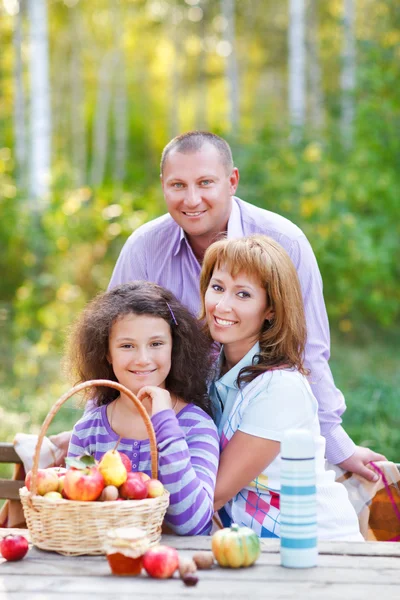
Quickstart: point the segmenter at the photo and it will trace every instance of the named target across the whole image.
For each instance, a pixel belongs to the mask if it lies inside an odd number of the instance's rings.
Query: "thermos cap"
[[[285,459],[300,459],[315,458],[315,447],[314,438],[310,431],[303,429],[288,429],[283,435],[281,443],[281,457]]]

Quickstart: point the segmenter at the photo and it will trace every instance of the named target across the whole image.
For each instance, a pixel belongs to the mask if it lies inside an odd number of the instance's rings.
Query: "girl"
[[[171,495],[165,522],[175,533],[183,535],[205,534],[210,531],[213,512],[213,498],[219,455],[218,431],[210,416],[210,402],[206,393],[206,377],[209,365],[209,342],[192,315],[172,294],[158,285],[142,281],[138,281],[117,287],[96,297],[86,308],[77,322],[70,338],[68,356],[70,369],[80,382],[93,379],[106,379],[118,381],[138,396],[150,415],[156,436],[159,455],[159,478]],[[74,427],[68,451],[68,456],[93,455],[97,460],[121,438],[118,448],[131,459],[134,471],[151,472],[150,447],[144,424],[131,400],[112,388],[93,387],[88,390],[87,399],[95,403]]]
[[[334,471],[325,471],[324,462],[325,440],[320,434],[316,400],[306,378],[307,371],[303,363],[303,354],[306,338],[306,328],[300,287],[295,268],[285,250],[277,243],[266,236],[253,235],[246,238],[219,241],[210,246],[205,255],[200,280],[203,319],[213,340],[223,344],[210,394],[217,411],[222,450],[215,491],[214,508],[223,510],[219,513],[226,526],[232,521],[253,528],[260,537],[279,537],[280,525],[279,495],[280,491],[280,443],[284,430],[291,428],[307,428],[314,434],[316,445],[317,494],[318,510],[318,534],[320,539],[362,540],[355,511],[350,503],[344,486],[334,482]]]

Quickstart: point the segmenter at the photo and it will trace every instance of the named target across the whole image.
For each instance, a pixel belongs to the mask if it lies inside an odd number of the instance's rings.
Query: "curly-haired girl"
[[[172,530],[181,535],[205,534],[210,531],[213,512],[213,498],[219,455],[218,433],[211,417],[210,402],[207,396],[206,379],[209,366],[209,343],[196,320],[172,294],[158,285],[143,281],[136,281],[115,288],[99,295],[85,308],[74,327],[69,340],[68,360],[69,368],[79,382],[95,379],[107,379],[117,381],[137,395],[150,415],[155,432],[159,455],[159,479],[170,493],[170,502],[165,521]],[[87,399],[93,403],[74,428],[68,451],[69,456],[89,454],[98,459],[121,438],[118,448],[131,459],[134,471],[150,473],[151,467],[149,442],[144,424],[131,400],[122,393],[107,387],[92,387],[87,390]]]

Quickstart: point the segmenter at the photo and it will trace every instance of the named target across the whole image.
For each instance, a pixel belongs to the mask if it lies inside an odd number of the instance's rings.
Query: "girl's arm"
[[[212,420],[194,406],[193,411],[187,411],[181,418],[182,424],[186,420],[190,428],[186,436],[173,410],[169,409],[159,412],[152,416],[152,421],[155,431],[159,453],[159,478],[170,494],[170,503],[165,520],[167,525],[176,533],[180,535],[196,535],[209,533],[214,510],[213,506],[214,492],[219,454],[219,442],[216,427]]]
[[[264,471],[280,452],[280,442],[266,439],[247,434],[240,431],[236,431],[232,438],[222,452],[219,465],[214,498],[214,509],[218,510],[234,497],[236,494]]]

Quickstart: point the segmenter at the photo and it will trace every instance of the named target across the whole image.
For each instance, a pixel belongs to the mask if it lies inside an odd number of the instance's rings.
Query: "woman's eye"
[[[213,284],[211,287],[213,290],[218,292],[223,291],[222,287],[216,284]]]
[[[238,291],[238,296],[241,298],[249,298],[250,296],[251,295],[247,292],[243,291],[239,292]]]

